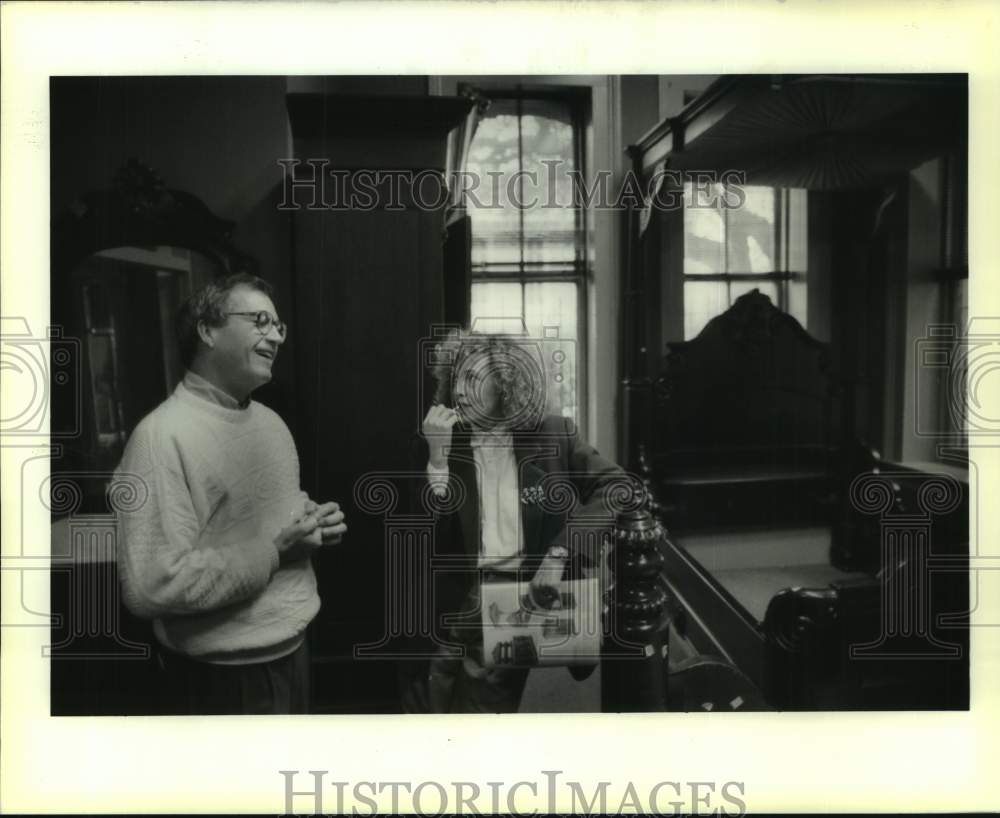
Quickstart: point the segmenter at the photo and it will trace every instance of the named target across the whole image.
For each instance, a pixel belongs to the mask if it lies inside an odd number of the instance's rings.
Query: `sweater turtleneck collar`
[[[182,383],[190,393],[220,407],[231,410],[245,410],[251,402],[249,397],[242,403],[238,402],[235,398],[203,377],[187,369]]]

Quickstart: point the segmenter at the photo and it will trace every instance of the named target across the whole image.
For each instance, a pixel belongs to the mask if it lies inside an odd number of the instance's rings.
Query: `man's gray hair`
[[[239,273],[208,283],[190,296],[181,306],[176,316],[176,331],[182,362],[186,368],[190,366],[197,352],[199,343],[198,324],[203,321],[210,326],[222,326],[228,318],[225,314],[229,295],[237,287],[243,286],[263,293],[269,297],[273,297],[273,288],[268,282],[254,275],[246,273]]]

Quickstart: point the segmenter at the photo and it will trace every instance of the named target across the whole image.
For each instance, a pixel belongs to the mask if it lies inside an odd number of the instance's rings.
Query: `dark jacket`
[[[571,552],[570,571],[573,576],[597,567],[604,536],[613,524],[613,514],[606,506],[605,497],[610,487],[624,478],[623,470],[577,436],[572,420],[552,415],[545,417],[536,432],[514,434],[513,442],[518,469],[518,487],[525,552],[525,573],[532,571],[549,547],[555,544],[567,545]],[[418,512],[435,514],[434,566],[436,613],[457,611],[471,584],[477,580],[476,566],[481,542],[479,496],[469,431],[457,425],[453,434],[449,463],[449,493],[439,508],[428,509],[428,492],[420,492]],[[416,445],[415,456],[417,467],[427,467],[428,445],[421,438]]]

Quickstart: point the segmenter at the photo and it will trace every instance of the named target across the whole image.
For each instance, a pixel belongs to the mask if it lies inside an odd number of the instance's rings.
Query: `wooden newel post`
[[[647,509],[626,511],[617,517],[609,561],[611,585],[607,598],[601,672],[602,692],[602,712],[645,712],[666,710],[668,639],[668,622],[667,595],[660,578],[663,561],[658,545],[665,534],[663,528]]]

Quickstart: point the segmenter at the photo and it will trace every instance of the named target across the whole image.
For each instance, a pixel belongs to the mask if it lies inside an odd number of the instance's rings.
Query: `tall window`
[[[684,238],[684,302],[685,340],[696,336],[711,318],[723,312],[740,296],[756,287],[776,305],[806,326],[807,225],[807,191],[800,189],[781,189],[749,186],[743,188],[744,200],[740,207],[723,207],[722,201],[737,202],[733,191],[726,192],[719,184],[698,193],[689,182],[685,187]]]
[[[474,328],[489,331],[525,331],[530,338],[544,338],[550,410],[582,422],[586,299],[587,245],[585,212],[580,208],[572,174],[582,173],[583,131],[586,111],[584,99],[573,93],[520,94],[491,97],[491,105],[479,125],[470,149],[468,170],[479,179],[479,189],[466,200],[472,223],[471,317]]]

